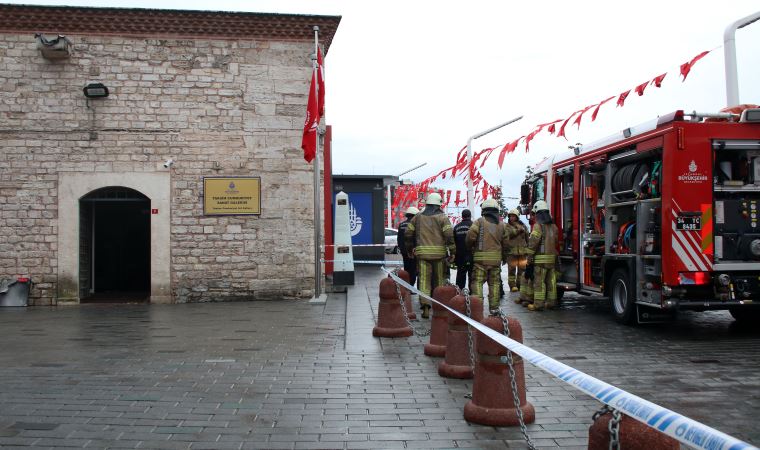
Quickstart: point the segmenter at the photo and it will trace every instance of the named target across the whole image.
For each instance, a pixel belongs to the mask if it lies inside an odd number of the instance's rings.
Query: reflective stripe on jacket
[[[506,223],[506,226],[511,234],[515,234],[515,236],[509,239],[507,243],[507,251],[509,256],[518,256],[527,254],[527,249],[529,229],[520,221],[514,224]],[[519,230],[523,231],[520,235]]]
[[[508,236],[504,222],[492,223],[482,217],[473,223],[468,232],[466,239],[467,247],[471,249],[473,256],[473,261],[477,264],[483,266],[499,266],[504,259],[505,253],[505,248]]]
[[[558,227],[554,224],[535,224],[530,235],[527,251],[528,257],[528,262],[544,266],[554,265],[557,260],[558,250],[557,251],[558,239]]]
[[[426,215],[421,213],[416,215],[408,224],[405,235],[407,241],[416,243],[415,251],[417,259],[430,260],[435,260],[444,258],[449,254],[453,256],[456,252],[453,234],[453,229],[447,216],[441,212],[440,214]]]

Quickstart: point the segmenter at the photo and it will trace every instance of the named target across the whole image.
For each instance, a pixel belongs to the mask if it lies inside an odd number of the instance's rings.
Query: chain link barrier
[[[469,324],[467,324],[468,340],[468,345],[470,362],[470,366],[474,377],[475,366],[476,360],[475,356],[472,328]],[[466,288],[462,291],[465,298],[465,302],[466,312],[467,317],[472,318],[471,301],[469,293],[469,289]]]
[[[399,284],[395,282],[396,291],[399,298],[401,308],[404,320],[405,320],[408,326],[412,329],[413,333],[419,337],[425,337],[430,335],[432,329],[424,329],[420,330],[416,328],[412,323],[408,316],[408,312],[406,308],[405,302]],[[397,270],[393,272],[398,276],[398,272]]]
[[[510,381],[510,385],[513,398],[513,402],[515,406],[521,432],[529,449],[534,450],[535,446],[529,436],[525,422],[523,412],[521,408],[521,402],[519,396],[516,378],[516,373],[514,367],[514,359],[511,350],[507,349],[506,361],[508,366]],[[508,322],[507,313],[500,308],[498,310],[498,314],[502,321],[503,325],[503,333],[506,337],[510,338],[510,332]]]
[[[600,410],[594,413],[591,419],[595,422],[602,416],[603,416],[611,412],[612,416],[607,426],[610,436],[609,445],[608,450],[620,450],[620,440],[619,435],[620,427],[620,423],[622,419],[622,413],[616,409],[612,408],[605,404]]]

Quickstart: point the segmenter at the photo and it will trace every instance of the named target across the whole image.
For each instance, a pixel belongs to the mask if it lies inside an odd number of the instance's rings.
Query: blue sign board
[[[372,193],[362,193],[348,192],[349,208],[349,221],[351,229],[351,234],[352,244],[373,244],[372,229],[373,224],[372,219]]]

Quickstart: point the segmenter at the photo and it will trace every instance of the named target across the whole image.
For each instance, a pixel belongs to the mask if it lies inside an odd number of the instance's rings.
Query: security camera
[[[164,168],[169,168],[173,165],[175,161],[171,158],[167,160],[166,161],[163,165]]]

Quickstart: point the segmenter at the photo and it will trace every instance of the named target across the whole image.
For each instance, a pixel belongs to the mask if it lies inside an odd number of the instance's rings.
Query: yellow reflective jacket
[[[414,253],[418,259],[425,260],[436,260],[446,258],[448,249],[448,255],[454,256],[456,252],[452,226],[450,220],[442,211],[437,213],[428,215],[423,212],[414,216],[407,226],[405,234],[406,240],[415,243]]]
[[[507,252],[509,256],[519,256],[527,254],[527,250],[528,238],[530,233],[526,225],[520,221],[519,221],[514,224],[507,222],[506,226],[510,234],[515,236],[508,240],[507,245]]]
[[[553,266],[556,264],[558,252],[557,248],[558,242],[558,227],[554,224],[540,224],[536,223],[530,235],[527,251],[528,257],[528,263],[532,263],[543,266]]]
[[[474,263],[479,265],[488,267],[499,266],[506,257],[507,242],[512,236],[503,222],[496,223],[492,223],[482,217],[475,221],[468,231],[466,238],[466,245],[472,251]]]

